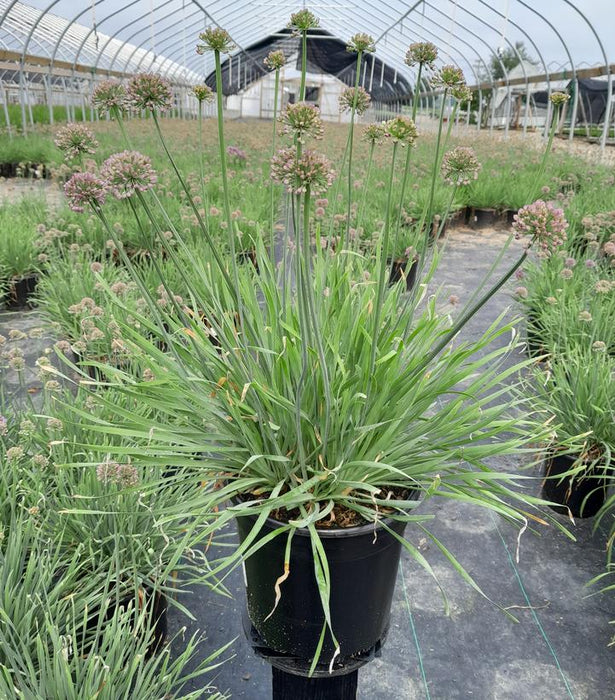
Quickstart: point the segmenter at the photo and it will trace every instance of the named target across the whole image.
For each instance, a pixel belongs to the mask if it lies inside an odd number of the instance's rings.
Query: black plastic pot
[[[408,292],[412,290],[416,283],[418,264],[417,266],[418,258],[414,257],[413,259],[403,258],[394,260],[389,263],[390,269],[389,282],[390,286],[396,283],[403,278],[405,278],[406,285],[406,289]]]
[[[472,208],[469,223],[472,228],[476,229],[491,228],[495,228],[498,223],[499,223],[500,219],[498,212],[494,209],[488,208]]]
[[[118,602],[112,597],[108,605],[89,617],[85,629],[91,633],[107,624],[119,609],[127,610],[131,607],[137,615],[145,608],[148,616],[148,626],[153,632],[150,644],[147,649],[148,656],[158,651],[162,646],[167,636],[168,630],[167,612],[168,604],[166,596],[158,590],[154,591],[151,586],[147,585],[139,587],[137,594],[133,592],[123,595]]]
[[[545,461],[545,477],[542,487],[542,497],[547,500],[559,505],[551,505],[552,509],[561,514],[567,515],[569,510],[573,517],[582,518],[594,517],[606,500],[607,481],[603,472],[595,468],[588,467],[587,472],[574,477],[570,476],[560,477],[571,469],[576,461],[575,457],[568,455],[554,455]]]
[[[8,291],[5,300],[5,305],[7,310],[19,310],[29,306],[32,297],[36,289],[38,282],[38,275],[32,274],[18,279],[14,279],[9,282]]]
[[[385,637],[389,626],[391,605],[400,557],[401,543],[381,527],[368,524],[352,528],[323,529],[318,531],[328,562],[331,584],[330,610],[333,630],[340,645],[340,655],[336,661],[341,666],[354,656],[372,649]],[[276,580],[282,575],[287,538],[284,534],[273,539],[245,561],[248,615],[265,646],[277,653],[310,660],[314,657],[324,621],[324,616],[315,577],[309,531],[298,529],[292,540],[289,577],[281,584],[281,598],[274,612]],[[236,518],[240,539],[244,541],[254,524],[255,515]],[[328,663],[336,650],[327,632],[320,661]],[[258,536],[262,538],[282,524],[269,518]],[[387,519],[386,524],[401,536],[404,532],[405,524]]]

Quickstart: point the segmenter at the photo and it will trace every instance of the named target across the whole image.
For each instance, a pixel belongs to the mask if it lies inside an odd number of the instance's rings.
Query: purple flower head
[[[98,145],[93,133],[91,130],[81,124],[73,123],[65,126],[58,130],[54,142],[57,147],[64,152],[64,160],[72,160],[84,154],[94,154]]]
[[[234,158],[238,161],[246,161],[247,157],[245,152],[237,146],[229,145],[226,149],[227,154],[230,158]]]
[[[292,14],[288,26],[297,32],[306,32],[310,29],[319,28],[319,21],[313,13],[307,9],[302,9]]]
[[[228,32],[220,27],[216,27],[207,29],[199,35],[199,39],[205,43],[198,44],[196,48],[197,54],[202,55],[208,51],[217,51],[220,53],[230,53],[235,47]]]
[[[456,147],[443,156],[441,169],[445,182],[454,186],[467,185],[473,180],[477,179],[481,166],[473,149],[468,147]]]
[[[207,102],[211,102],[214,98],[215,94],[212,89],[208,85],[203,84],[193,86],[193,92],[199,103]]]
[[[0,436],[3,436],[7,434],[8,428],[8,423],[7,418],[2,415],[0,415]]]
[[[138,110],[165,111],[171,109],[173,105],[173,94],[169,83],[159,75],[151,73],[141,73],[136,75],[130,80],[127,91],[128,98],[131,106]]]
[[[133,195],[137,191],[144,192],[153,188],[157,181],[157,177],[149,158],[136,151],[124,151],[112,155],[106,160],[101,169],[101,174],[115,197],[119,199],[124,199]]]
[[[297,194],[305,193],[309,186],[310,194],[314,196],[321,194],[329,188],[335,175],[326,157],[313,151],[306,150],[298,161],[295,147],[281,149],[271,160],[271,176],[273,180],[284,185],[289,192]]]
[[[357,33],[351,37],[346,47],[347,52],[362,53],[373,53],[375,50],[375,42],[372,36],[365,33]]]
[[[447,88],[454,88],[465,84],[463,72],[460,68],[452,65],[445,65],[440,70],[432,79],[432,84],[435,86],[439,86]]]
[[[356,90],[356,98],[355,95],[355,87],[350,87],[343,90],[339,98],[339,103],[340,111],[351,111],[354,103],[356,113],[362,115],[368,108],[370,106],[371,98],[368,92],[362,87],[358,87]]]
[[[416,126],[413,120],[407,117],[399,116],[389,120],[384,124],[386,135],[394,141],[404,145],[413,146],[418,136]]]
[[[128,98],[126,88],[120,82],[113,80],[104,80],[97,85],[93,92],[91,101],[93,106],[102,109],[109,111],[117,110],[124,111],[128,105]]]
[[[567,240],[566,231],[568,226],[563,210],[555,207],[551,203],[547,203],[542,200],[538,200],[533,203],[522,207],[514,218],[513,227],[517,238],[527,235],[532,237],[532,241],[537,241],[543,254],[550,255]]]
[[[80,172],[72,176],[64,186],[64,191],[71,209],[76,212],[83,212],[85,205],[89,205],[93,207],[98,207],[104,204],[108,191],[107,183],[90,172]]]
[[[437,59],[438,53],[436,46],[430,42],[417,42],[410,45],[406,54],[405,61],[406,64],[411,67],[417,64],[422,64],[432,68],[434,63]]]
[[[371,144],[378,144],[382,143],[386,133],[385,128],[382,124],[372,123],[365,127],[362,136],[363,140],[364,140]]]
[[[293,104],[289,104],[281,114],[279,120],[282,126],[281,133],[294,135],[302,143],[308,135],[318,139],[322,137],[323,129],[319,108],[317,106],[307,102],[300,102]]]
[[[270,70],[276,70],[281,68],[285,65],[286,59],[284,53],[280,49],[275,51],[271,51],[263,61],[264,65]]]

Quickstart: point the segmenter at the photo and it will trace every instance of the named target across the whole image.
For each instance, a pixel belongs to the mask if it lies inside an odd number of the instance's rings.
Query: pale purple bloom
[[[153,188],[157,181],[157,176],[152,167],[150,158],[136,151],[125,151],[111,155],[101,167],[101,174],[115,197],[119,199],[124,199],[132,196],[137,191],[144,192]]]
[[[295,147],[281,149],[271,160],[271,176],[273,180],[284,185],[288,191],[297,194],[305,193],[309,187],[311,196],[315,196],[322,193],[330,187],[335,175],[326,157],[313,151],[305,150],[298,161]]]
[[[368,92],[362,87],[358,87],[356,90],[356,105],[355,102],[355,87],[350,87],[343,90],[339,98],[339,105],[340,111],[351,111],[354,103],[356,113],[362,115],[369,107],[371,102],[371,98]]]
[[[94,90],[92,96],[92,106],[100,108],[109,111],[117,110],[121,111],[125,110],[128,104],[128,97],[126,89],[120,82],[113,80],[104,80],[99,83]]]
[[[549,255],[566,240],[566,230],[568,226],[563,210],[555,207],[551,203],[547,203],[542,200],[537,201],[521,208],[514,218],[513,227],[517,238],[523,235],[528,235],[538,242],[543,253]]]
[[[68,201],[69,207],[76,212],[83,212],[85,205],[89,205],[93,207],[100,207],[104,202],[108,193],[108,188],[107,183],[88,171],[74,174],[64,186],[64,191]]]
[[[457,147],[444,154],[441,170],[444,180],[449,184],[457,186],[470,184],[471,181],[477,179],[481,166],[473,149],[468,147]]]
[[[299,141],[303,141],[307,135],[316,138],[321,138],[323,132],[323,128],[320,114],[320,110],[316,105],[306,102],[300,102],[293,104],[289,104],[281,114],[279,120],[282,126],[281,133],[296,136]]]
[[[55,145],[64,152],[64,160],[72,160],[84,154],[94,154],[98,145],[93,133],[90,129],[81,124],[71,123],[59,129],[54,140]]]
[[[410,44],[404,61],[407,65],[412,67],[416,64],[422,64],[432,68],[437,58],[438,54],[436,46],[430,42],[418,42]]]
[[[238,147],[233,145],[229,145],[226,149],[227,155],[230,157],[240,161],[246,161],[247,157],[244,151]]]
[[[131,106],[136,109],[165,111],[171,109],[173,105],[173,96],[170,83],[157,74],[149,73],[142,73],[134,76],[129,83],[127,93]]]

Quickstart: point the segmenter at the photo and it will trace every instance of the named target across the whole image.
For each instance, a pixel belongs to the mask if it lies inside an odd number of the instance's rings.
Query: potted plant
[[[388,628],[390,603],[400,549],[404,546],[420,564],[433,571],[418,548],[403,534],[407,523],[430,539],[468,581],[472,579],[450,551],[426,529],[430,498],[450,498],[480,505],[524,526],[538,500],[514,490],[512,475],[492,471],[486,459],[523,450],[547,432],[538,420],[509,414],[510,404],[496,387],[498,377],[514,373],[501,365],[511,348],[506,344],[481,356],[480,352],[512,330],[510,325],[489,328],[478,340],[456,345],[458,332],[524,262],[526,250],[493,286],[477,296],[454,320],[438,312],[434,297],[422,304],[418,294],[402,301],[401,284],[388,289],[388,262],[394,233],[390,194],[374,263],[357,253],[343,236],[334,253],[312,246],[313,197],[326,193],[334,178],[329,160],[307,147],[322,128],[317,110],[300,100],[282,114],[291,137],[272,159],[272,177],[286,188],[293,219],[292,245],[277,271],[262,241],[257,241],[258,277],[237,265],[227,176],[221,82],[221,55],[232,47],[227,33],[217,28],[202,33],[199,51],[213,51],[216,68],[220,162],[230,259],[222,259],[206,227],[201,230],[207,259],[189,253],[171,220],[165,220],[185,254],[181,271],[188,283],[197,279],[204,295],[191,283],[191,300],[154,313],[169,352],[154,352],[155,343],[127,327],[124,339],[157,380],[147,383],[127,377],[117,389],[143,405],[158,407],[148,422],[149,443],[127,451],[136,464],[154,464],[157,454],[193,455],[192,467],[204,485],[216,520],[212,533],[236,517],[241,538],[238,548],[214,567],[213,572],[246,562],[249,616],[264,644],[278,654],[301,655],[304,673],[334,672],[382,641]],[[109,181],[93,173],[76,174],[65,188],[73,206],[89,205],[105,225]],[[151,113],[153,126],[167,149],[156,113],[166,105],[164,81],[134,77],[135,105]],[[132,172],[133,200],[156,226],[159,202],[153,195],[148,173]],[[391,169],[404,139],[409,149],[417,133],[410,119],[397,117],[387,133]],[[305,9],[290,19],[304,46],[300,99],[304,97],[306,33],[318,20]],[[99,432],[136,434],[144,425],[123,413],[121,429],[111,418],[96,425]],[[463,86],[460,71],[446,66],[438,76],[444,92]],[[434,249],[428,245],[429,232],[422,229],[418,270],[432,265]],[[466,157],[449,159],[449,170],[461,182],[471,171]],[[348,44],[357,55],[357,66],[372,43],[368,35],[358,35]],[[377,604],[365,629],[356,624],[366,600]],[[441,171],[441,121],[433,170],[432,193]],[[546,245],[549,234],[535,228],[526,232]],[[423,220],[430,220],[434,198],[430,196]],[[350,577],[359,597],[346,595]],[[195,309],[207,310],[208,325],[202,322]],[[179,261],[176,251],[169,247],[170,259]],[[354,562],[339,563],[358,551]],[[209,341],[213,327],[219,346]],[[455,391],[463,380],[464,393]]]
[[[615,445],[615,432],[613,421],[615,406],[615,361],[605,351],[605,343],[597,340],[589,349],[578,347],[554,356],[546,369],[536,369],[534,373],[535,401],[537,406],[551,415],[553,436],[548,446],[544,466],[543,496],[557,512],[574,517],[593,517],[605,502],[608,488],[613,480],[612,451]]]

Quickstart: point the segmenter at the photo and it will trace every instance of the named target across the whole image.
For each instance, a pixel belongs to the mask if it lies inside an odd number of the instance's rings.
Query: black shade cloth
[[[224,61],[222,65],[223,95],[236,94],[264,76],[268,71],[263,62],[270,51],[282,50],[287,57],[298,52],[297,69],[301,69],[300,37],[293,37],[290,29],[283,29],[268,37],[252,45],[242,52]],[[307,41],[307,68],[309,72],[331,74],[350,86],[355,84],[356,54],[347,51],[345,42],[335,37],[325,30],[315,29],[310,31]],[[360,83],[370,93],[372,100],[380,102],[410,102],[412,98],[412,89],[410,83],[393,69],[372,54],[366,54],[363,61]],[[216,88],[215,71],[207,76],[206,84],[212,88]]]

